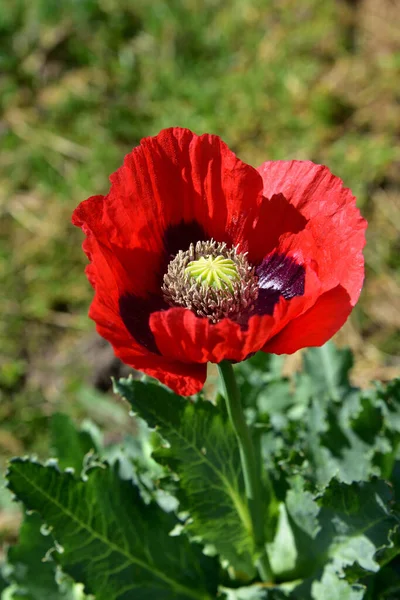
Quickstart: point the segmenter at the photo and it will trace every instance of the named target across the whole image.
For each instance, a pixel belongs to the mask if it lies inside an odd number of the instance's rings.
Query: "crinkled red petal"
[[[118,316],[111,313],[96,297],[91,306],[89,315],[96,323],[97,332],[112,344],[115,354],[126,364],[156,378],[179,394],[186,396],[194,394],[201,390],[206,379],[206,365],[198,364],[186,364],[148,351],[134,340],[126,330],[122,321]]]
[[[247,329],[243,330],[240,325],[227,318],[215,324],[211,324],[208,319],[198,317],[188,309],[180,308],[172,308],[166,311],[155,312],[151,315],[150,324],[158,347],[163,355],[185,363],[200,363],[211,362],[218,363],[224,360],[242,361],[251,354],[261,349],[268,339],[278,331],[280,323],[285,323],[289,317],[290,311],[290,303],[281,298],[275,308],[273,315],[255,316],[250,318]]]
[[[354,306],[359,296],[364,278],[364,262],[362,252],[365,242],[366,222],[361,216],[355,204],[355,199],[349,189],[343,187],[342,181],[331,173],[327,167],[307,161],[269,161],[260,166],[258,170],[264,181],[264,196],[270,197],[276,194],[282,194],[307,220],[306,229],[311,232],[315,243],[314,257],[319,278],[322,284],[322,291],[330,290],[333,281],[343,286],[347,291]]]
[[[147,138],[125,158],[124,164],[111,178],[111,189],[107,196],[93,196],[78,206],[72,220],[88,235],[83,247],[91,262],[86,273],[96,292],[90,311],[100,334],[111,342],[117,355],[128,364],[158,378],[180,394],[189,395],[200,390],[206,377],[206,362],[219,362],[225,359],[240,361],[259,349],[280,353],[292,352],[304,346],[324,343],[343,323],[359,295],[363,278],[363,256],[365,223],[356,208],[353,196],[327,168],[309,162],[281,161],[264,163],[258,171],[240,161],[218,137],[209,135],[197,136],[187,129],[175,128],[162,131],[157,137]],[[280,284],[286,286],[287,295],[265,309],[257,307],[257,315],[250,318],[246,329],[226,318],[214,325],[183,308],[160,310],[158,302],[150,303],[152,296],[159,297],[162,278],[168,259],[180,249],[186,250],[190,242],[212,238],[248,250],[250,262],[265,265],[265,302],[271,285],[277,299]],[[276,269],[270,275],[280,281],[268,279],[269,264]],[[298,276],[297,264],[305,269]],[[282,262],[281,257],[293,259]]]
[[[125,157],[124,165],[111,176],[111,190],[105,201],[105,212],[110,215],[110,222],[113,232],[124,230],[130,235],[128,240],[124,235],[123,248],[140,248],[162,254],[169,233],[182,223],[188,226],[195,223],[204,231],[206,240],[212,238],[232,244],[243,240],[247,222],[255,219],[258,207],[262,200],[262,181],[256,169],[240,161],[219,137],[206,134],[199,137],[187,129],[173,128],[161,131],[159,135],[143,139],[140,145]],[[183,245],[198,241],[194,239],[186,240],[178,239],[175,251],[188,249]],[[137,278],[136,265],[131,262],[132,275]],[[186,238],[178,228],[176,236]],[[153,276],[161,274],[152,266]],[[146,281],[145,290],[153,288]]]
[[[289,233],[297,233],[303,230],[307,223],[307,219],[281,194],[277,194],[270,197],[264,197],[259,209],[256,220],[252,223],[247,224],[252,227],[246,233],[247,237],[242,246],[248,253],[249,260],[254,264],[258,264],[267,254],[277,248],[280,236]]]
[[[136,210],[143,211],[145,217],[152,225],[156,222],[162,235],[171,225],[179,224],[182,220],[187,223],[196,222],[201,225],[208,237],[227,242],[241,238],[243,229],[248,218],[255,219],[257,208],[262,199],[262,181],[256,169],[240,161],[219,137],[206,134],[199,136],[186,129],[178,128],[171,128],[162,131],[156,136],[143,139],[140,145],[127,156],[123,167],[114,174],[111,179],[116,192],[128,189]]]
[[[121,267],[115,257],[108,248],[104,249],[88,230],[88,236],[84,243],[85,251],[92,262],[87,268],[87,275],[95,290],[95,296],[90,308],[89,315],[95,322],[98,333],[112,344],[115,354],[125,363],[130,366],[158,379],[167,385],[177,393],[183,395],[191,395],[198,392],[203,387],[206,377],[206,365],[196,364],[184,364],[151,352],[136,341],[126,328],[120,314],[119,301],[121,290],[120,275],[119,271]]]
[[[127,218],[123,198],[117,198],[112,189],[107,196],[94,196],[81,203],[74,212],[72,220],[75,225],[81,227],[88,238],[91,237],[97,241],[98,252],[107,257],[108,262],[118,274],[119,286],[121,295],[127,291],[140,295],[144,295],[155,290],[155,279],[154,274],[159,267],[160,259],[160,248],[157,248],[157,240],[149,231],[147,237],[143,238],[141,246],[135,243],[135,238],[133,224],[135,208],[131,207],[129,217]],[[84,249],[90,261],[95,264],[99,254],[91,252],[84,243]],[[94,269],[99,273],[99,269]]]
[[[188,396],[199,392],[202,388],[206,379],[206,365],[198,364],[186,364],[148,351],[142,346],[136,343],[127,331],[121,318],[107,307],[96,297],[91,306],[89,314],[91,318],[95,320],[98,333],[112,344],[115,354],[126,364],[151,376],[156,378],[180,395]]]
[[[342,286],[338,286],[320,296],[315,304],[310,309],[291,321],[275,336],[262,348],[262,351],[279,354],[291,354],[304,347],[320,346],[327,342],[343,325],[346,321],[353,307],[348,293]]]
[[[174,236],[178,239],[172,241],[174,253],[197,241],[202,231],[204,240],[212,238],[232,244],[244,243],[249,229],[256,218],[262,199],[262,180],[257,170],[239,160],[219,137],[206,134],[199,137],[187,129],[173,128],[161,131],[159,135],[143,139],[140,145],[125,157],[124,165],[110,177],[111,187],[108,196],[94,196],[81,203],[75,211],[73,217],[74,224],[83,228],[86,234],[91,233],[114,254],[130,278],[130,288],[133,293],[145,297],[150,293],[158,293],[164,270],[169,237]],[[184,224],[189,228],[189,235],[179,226]]]

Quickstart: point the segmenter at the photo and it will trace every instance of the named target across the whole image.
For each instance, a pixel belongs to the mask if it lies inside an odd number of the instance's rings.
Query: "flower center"
[[[234,261],[221,255],[214,257],[211,255],[207,257],[201,256],[198,260],[190,262],[184,271],[191,277],[204,285],[213,287],[219,290],[221,290],[227,287],[232,293],[233,289],[233,281],[241,280]]]
[[[213,324],[225,317],[237,320],[249,313],[254,306],[258,296],[258,279],[254,272],[254,268],[250,265],[245,254],[237,252],[237,248],[228,248],[225,243],[219,243],[213,240],[190,245],[188,250],[179,252],[168,265],[167,272],[164,276],[162,290],[165,301],[171,306],[182,306],[188,308],[199,316],[209,318]]]

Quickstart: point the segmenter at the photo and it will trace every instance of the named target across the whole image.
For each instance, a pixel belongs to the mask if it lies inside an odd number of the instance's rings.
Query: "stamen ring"
[[[162,290],[165,301],[171,306],[182,306],[191,310],[200,317],[207,317],[213,324],[226,317],[237,320],[244,314],[248,314],[254,306],[258,296],[258,279],[254,272],[254,268],[250,264],[245,253],[238,253],[237,248],[228,248],[226,244],[211,240],[190,245],[188,250],[179,252],[169,264],[167,272],[164,276]]]

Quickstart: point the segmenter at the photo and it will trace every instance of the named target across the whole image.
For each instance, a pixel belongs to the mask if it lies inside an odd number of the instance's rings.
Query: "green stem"
[[[264,582],[270,582],[274,580],[265,545],[265,504],[268,504],[268,497],[262,498],[261,476],[259,470],[254,447],[249,428],[246,422],[232,365],[229,361],[222,361],[218,366],[224,389],[227,408],[229,417],[238,440],[241,461],[252,526],[252,532],[257,559],[256,563],[261,577]]]

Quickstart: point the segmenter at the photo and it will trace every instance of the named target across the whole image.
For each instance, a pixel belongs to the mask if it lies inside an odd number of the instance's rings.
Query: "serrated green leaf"
[[[314,397],[310,394],[304,405],[304,391],[301,387],[301,399],[296,401],[298,389],[293,385],[295,391],[292,403],[286,411],[272,413],[268,419],[260,412],[258,419],[269,426],[263,435],[262,444],[265,462],[269,469],[275,469],[274,464],[279,461],[277,475],[282,476],[282,467],[286,469],[289,477],[299,471],[315,486],[320,489],[325,487],[333,477],[349,484],[356,481],[367,481],[373,476],[380,476],[390,481],[400,445],[400,380],[394,380],[386,386],[378,384],[372,390],[359,390],[343,385],[336,390],[342,395],[333,401],[329,396]],[[304,375],[296,375],[295,383],[304,382]]]
[[[379,475],[379,470],[374,467],[373,458],[376,451],[372,440],[369,444],[362,439],[351,429],[350,422],[351,418],[362,410],[358,393],[347,396],[343,403],[338,403],[325,405],[317,400],[313,400],[309,413],[310,417],[308,423],[308,447],[306,451],[313,469],[316,480],[320,486],[326,486],[331,479],[335,476],[345,483],[349,484],[355,481],[367,481],[371,475]]]
[[[270,395],[265,393],[271,383],[283,381],[281,374],[284,360],[283,356],[269,354],[262,352],[258,352],[251,358],[236,365],[235,369],[235,373],[243,405],[249,407],[255,407],[261,395],[268,400]]]
[[[300,530],[312,539],[315,539],[321,529],[321,526],[318,517],[320,509],[313,496],[310,492],[304,489],[304,480],[298,476],[292,478],[290,488],[287,493],[286,498],[286,504],[289,514]]]
[[[68,472],[61,473],[53,466],[46,466],[20,459],[13,459],[8,474],[9,487],[29,510],[36,510],[51,530],[63,550],[57,557],[63,569],[76,581],[84,583],[86,592],[95,594],[97,600],[146,600],[153,598],[164,600],[209,600],[216,593],[215,572],[215,562],[205,556],[183,536],[173,537],[169,535],[177,520],[171,515],[165,513],[155,505],[146,505],[134,485],[129,481],[120,480],[115,469],[106,466],[90,469],[85,481],[77,479]]]
[[[224,600],[284,600],[288,598],[292,598],[295,599],[295,596],[291,594],[289,590],[292,586],[288,586],[289,589],[285,591],[284,586],[270,584],[267,586],[255,585],[234,589],[222,588],[222,590]]]
[[[367,589],[365,600],[398,600],[400,597],[400,568],[399,561],[394,561],[393,564],[387,565],[373,577],[369,577],[363,581]]]
[[[287,379],[280,379],[280,380],[269,382],[259,393],[257,399],[257,406],[260,414],[261,420],[265,420],[269,419],[273,423],[274,427],[279,428],[286,425],[288,410],[293,406],[293,396],[291,392],[291,382]],[[282,419],[284,415],[286,418]]]
[[[363,600],[365,593],[365,587],[355,584],[353,585],[338,577],[337,573],[331,568],[325,570],[322,579],[319,581],[315,581],[312,585],[312,600]]]
[[[180,477],[179,492],[180,508],[190,514],[189,531],[205,543],[213,545],[221,556],[228,561],[238,574],[242,572],[249,577],[254,575],[252,552],[251,523],[244,488],[237,442],[233,431],[223,411],[206,401],[199,401],[195,404],[174,394],[162,386],[131,380],[120,380],[115,389],[130,402],[134,411],[147,422],[150,427],[155,427],[169,444],[158,448],[154,455],[157,460],[171,468]]]
[[[390,382],[385,386],[377,382],[375,388],[362,393],[363,407],[364,411],[360,415],[358,420],[354,420],[350,425],[354,431],[370,445],[374,446],[374,463],[379,467],[382,478],[392,479],[395,462],[398,457],[398,451],[400,444],[400,377]],[[367,423],[373,420],[375,427],[368,427]],[[380,428],[376,428],[376,422],[380,423]]]
[[[365,571],[375,572],[379,569],[379,565],[375,559],[376,553],[383,548],[390,545],[391,532],[397,527],[397,522],[391,511],[392,493],[389,487],[385,482],[377,480],[367,483],[355,483],[348,485],[333,480],[318,500],[320,508],[319,519],[321,531],[317,539],[321,544],[326,546],[325,554],[335,565],[338,570],[357,562]]]
[[[349,585],[361,582],[369,575],[375,574],[384,560],[387,552],[392,552],[398,541],[396,532],[398,526],[396,516],[392,514],[392,494],[388,485],[381,481],[348,485],[333,480],[327,489],[316,498],[304,489],[301,477],[296,477],[292,482],[286,496],[286,520],[283,525],[280,520],[275,542],[282,535],[285,543],[268,545],[270,561],[279,577],[283,581],[302,579],[310,585],[317,577],[320,583],[315,590],[324,590],[327,581],[338,581],[336,588],[351,597],[360,590]],[[292,597],[303,598],[300,587]],[[288,558],[285,552],[292,558],[291,563],[287,564]],[[323,598],[322,591],[316,597]],[[281,571],[275,567],[282,564]]]
[[[56,452],[59,464],[62,469],[69,468],[73,468],[78,476],[82,469],[84,458],[89,452],[97,452],[98,449],[95,442],[89,432],[78,430],[72,420],[68,415],[60,413],[54,413],[51,419],[51,426],[52,446]]]
[[[123,437],[125,438],[116,444],[107,446],[101,453],[102,457],[110,464],[118,464],[120,476],[124,479],[131,479],[139,488],[145,500],[155,499],[158,492],[156,485],[159,479],[165,475],[163,467],[158,464],[151,456],[152,448],[150,441],[152,434],[144,421],[136,420],[133,424],[133,431],[132,435]]]
[[[380,385],[369,391],[352,390],[339,402],[325,404],[314,399],[310,411],[310,418],[307,425],[309,440],[309,457],[320,485],[325,485],[334,474],[345,483],[370,479],[370,475],[379,475],[390,479],[400,440],[400,382],[395,380],[385,388]]]
[[[280,581],[289,581],[306,578],[316,573],[326,559],[321,557],[321,552],[325,550],[325,545],[322,549],[317,537],[321,530],[321,524],[319,520],[321,509],[311,494],[304,490],[304,481],[298,476],[290,481],[290,487],[287,492],[285,502],[280,504],[280,516],[274,542],[268,545],[268,552],[273,570]]]
[[[396,562],[399,562],[400,548],[400,523],[398,511],[394,511],[398,522],[397,526],[390,531],[389,540],[389,544],[383,548],[379,550],[375,558],[376,561],[383,567],[390,564],[394,564],[394,559],[398,558]],[[399,572],[399,578],[400,576],[400,570]]]
[[[377,552],[373,559],[380,565],[380,570],[372,574],[368,573],[357,564],[355,563],[345,569],[346,579],[350,582],[360,582],[367,588],[366,600],[397,600],[400,596],[400,562],[399,558],[400,550],[400,523],[389,533],[388,544]]]
[[[8,552],[8,580],[15,585],[11,597],[13,598],[22,597],[28,600],[73,600],[72,586],[65,582],[60,584],[56,579],[56,564],[50,556],[50,551],[54,546],[54,540],[50,534],[44,535],[43,523],[38,513],[26,515],[20,530],[18,543],[10,548]]]
[[[276,533],[272,542],[267,546],[268,550],[268,554],[272,570],[277,577],[282,580],[290,579],[293,572],[295,571],[298,560],[298,551],[296,546],[296,542],[292,528],[289,521],[287,511],[285,506],[282,502],[279,506],[279,513]]]
[[[76,584],[69,578],[65,576],[61,576],[63,579],[60,584],[65,590],[67,594],[68,591],[68,596],[63,595],[43,596],[44,600],[64,600],[68,597],[68,600],[94,600],[94,596],[88,596],[83,593],[81,584]],[[4,589],[4,590],[0,596],[1,600],[31,600],[32,596],[25,590],[19,592],[20,588],[16,585],[11,585]]]

